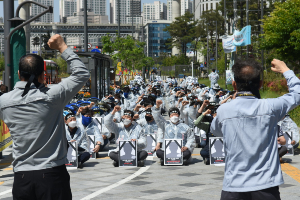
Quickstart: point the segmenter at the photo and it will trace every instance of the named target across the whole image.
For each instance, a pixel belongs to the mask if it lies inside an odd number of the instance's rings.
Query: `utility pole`
[[[87,52],[88,52],[88,31],[87,16],[87,0],[84,0],[84,51]]]
[[[246,24],[248,27],[249,23],[249,0],[246,0]],[[247,45],[247,51],[246,56],[248,59],[249,55],[249,45]]]
[[[3,3],[4,21],[4,39],[5,37],[4,47],[5,51],[7,51],[9,43],[7,36],[9,35],[11,27],[11,21],[8,21],[8,20],[13,18],[14,16],[14,1],[10,0],[4,0]],[[4,85],[8,86],[10,91],[11,79],[10,68],[11,67],[7,64],[10,63],[10,56],[8,53],[4,53],[5,63],[5,74],[3,74],[3,79]]]
[[[217,20],[216,23],[216,72],[218,68],[217,63],[218,65],[218,38],[217,25]]]
[[[23,20],[28,20],[30,17],[30,6],[29,4],[25,4],[20,10],[20,18],[25,19]],[[24,27],[26,39],[26,52],[29,53],[30,53],[30,24],[29,24]],[[18,0],[19,4],[20,4],[26,0]]]
[[[264,2],[265,1],[261,0],[261,19],[263,19],[264,11],[264,6],[263,8]],[[264,66],[264,50],[261,50],[261,58],[262,66]],[[261,26],[261,34],[263,34],[263,29]],[[261,24],[262,26],[262,22],[261,20]]]
[[[120,37],[120,0],[117,0],[118,6],[118,37]]]
[[[206,25],[207,29],[207,71],[208,73],[209,63],[209,46],[208,35],[209,37],[208,32],[208,24]]]

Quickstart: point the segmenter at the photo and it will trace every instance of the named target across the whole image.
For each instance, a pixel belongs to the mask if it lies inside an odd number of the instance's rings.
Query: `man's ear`
[[[19,70],[18,71],[18,76],[21,81]]]
[[[235,91],[237,91],[237,86],[235,81],[232,81],[232,85]]]

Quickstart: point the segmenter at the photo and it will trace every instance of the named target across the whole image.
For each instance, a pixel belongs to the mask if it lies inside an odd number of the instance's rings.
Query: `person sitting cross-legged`
[[[143,167],[144,165],[144,160],[147,158],[148,154],[145,150],[141,150],[145,148],[147,143],[145,134],[141,126],[134,122],[133,123],[134,118],[134,114],[133,111],[129,110],[124,110],[124,114],[122,117],[122,122],[118,123],[114,123],[113,118],[113,117],[115,113],[120,111],[122,109],[118,105],[114,107],[113,111],[104,118],[104,124],[110,132],[116,133],[117,142],[116,143],[118,146],[119,141],[126,140],[136,141],[137,143],[137,150],[138,166]],[[116,167],[120,166],[119,165],[119,148],[117,145],[117,148],[109,152],[109,156],[113,161],[114,159],[113,165]]]

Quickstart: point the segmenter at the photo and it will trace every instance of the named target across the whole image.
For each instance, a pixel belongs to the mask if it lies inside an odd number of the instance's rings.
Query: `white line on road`
[[[104,188],[89,195],[81,199],[82,200],[89,200],[103,193],[108,191],[125,183],[140,175],[146,171],[150,168],[150,166],[146,166],[141,168],[136,172],[128,177],[118,182]],[[149,160],[153,160],[153,156],[152,159],[150,156]]]
[[[7,190],[3,192],[0,193],[0,197],[8,193],[11,193],[12,191],[12,189],[8,189],[10,190]]]

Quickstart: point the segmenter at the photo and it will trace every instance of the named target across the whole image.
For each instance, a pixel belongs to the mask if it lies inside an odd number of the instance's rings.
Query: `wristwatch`
[[[95,144],[100,146],[102,144]]]

